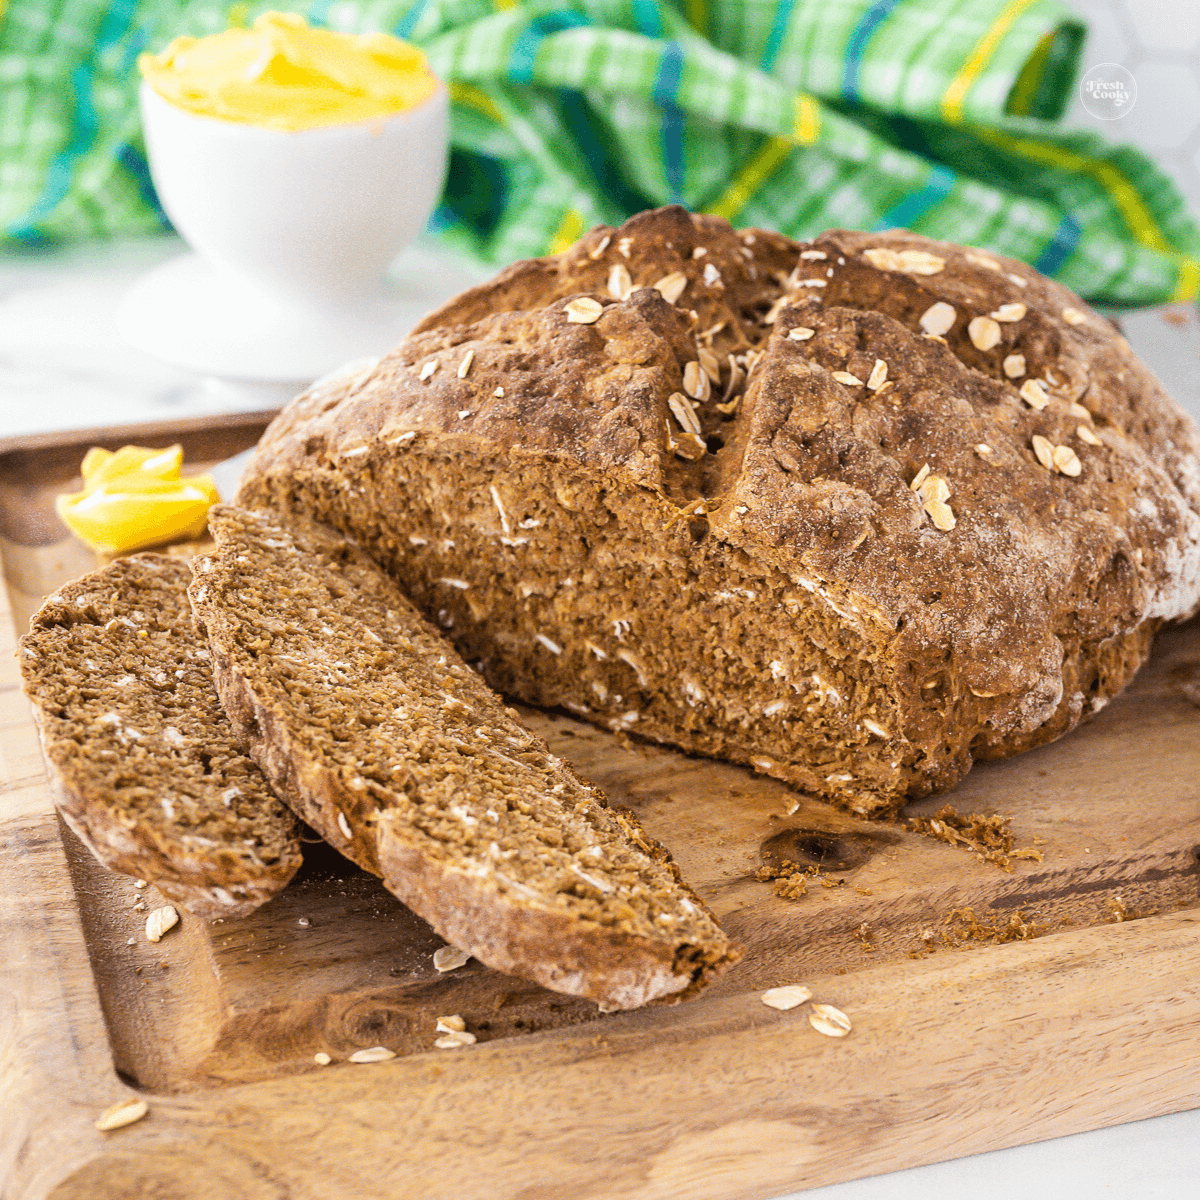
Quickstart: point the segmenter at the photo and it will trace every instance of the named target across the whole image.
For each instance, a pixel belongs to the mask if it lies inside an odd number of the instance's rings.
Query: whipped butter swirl
[[[269,12],[258,17],[250,28],[238,28],[201,38],[178,37],[160,55],[142,54],[138,66],[149,85],[166,101],[201,116],[282,131],[294,131],[377,120],[414,108],[431,99],[439,84],[419,49],[385,33],[354,35],[309,27],[299,15]]]

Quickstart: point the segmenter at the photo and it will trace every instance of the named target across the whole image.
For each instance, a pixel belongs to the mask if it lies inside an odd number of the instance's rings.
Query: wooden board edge
[[[320,1195],[325,1200],[544,1200],[566,1195],[595,1200],[752,1200],[1178,1111],[1200,1104],[1200,1051],[1193,1035],[1200,1018],[1200,984],[1185,964],[1200,935],[1200,914],[1190,912],[1050,936],[922,963],[918,974],[896,965],[850,977],[808,980],[818,995],[849,1013],[855,1028],[845,1040],[826,1039],[811,1029],[804,1009],[775,1013],[754,994],[609,1020],[581,1035],[558,1031],[367,1066],[338,1065],[301,1077],[176,1098],[151,1099],[148,1119],[112,1135],[95,1134],[75,1110],[55,1118],[55,1131],[37,1130],[11,1194],[19,1200],[121,1200],[132,1195],[168,1194],[181,1200],[279,1200]]]
[[[4,470],[3,457],[13,453],[46,450],[76,446],[83,448],[106,443],[124,444],[142,439],[168,438],[211,430],[232,429],[269,423],[281,410],[276,407],[261,410],[213,414],[148,422],[51,431],[0,438],[0,471]]]

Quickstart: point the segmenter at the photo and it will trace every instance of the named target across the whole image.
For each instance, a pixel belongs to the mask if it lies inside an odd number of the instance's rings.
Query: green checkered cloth
[[[1194,298],[1200,285],[1200,234],[1175,186],[1140,152],[1055,127],[1072,89],[1084,28],[1055,0],[315,0],[301,10],[311,23],[349,32],[385,30],[419,44],[452,90],[452,171],[433,225],[447,241],[492,264],[563,249],[596,222],[617,223],[640,209],[671,203],[804,237],[833,225],[877,230],[897,226],[1014,255],[1096,301],[1135,305]],[[177,34],[203,35],[245,22],[272,6],[201,0],[9,0],[0,2],[0,243],[7,248],[164,228],[141,143],[136,102],[138,53],[162,48]]]

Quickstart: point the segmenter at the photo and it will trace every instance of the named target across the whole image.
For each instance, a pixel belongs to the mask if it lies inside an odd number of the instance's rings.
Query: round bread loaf
[[[269,429],[249,470],[241,501],[312,516],[358,538],[499,690],[537,705],[561,705],[599,724],[746,764],[867,815],[959,781],[975,758],[1010,755],[1060,736],[1120,692],[1146,657],[1154,629],[1200,605],[1200,435],[1110,324],[1070,292],[1015,261],[905,233],[830,232],[804,244],[670,207],[592,232],[564,255],[517,264],[436,312],[377,366],[315,388],[292,403]]]

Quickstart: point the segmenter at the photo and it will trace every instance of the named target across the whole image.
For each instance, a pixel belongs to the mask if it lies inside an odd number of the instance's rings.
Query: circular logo
[[[1089,69],[1080,81],[1080,96],[1083,107],[1093,117],[1100,120],[1114,120],[1123,116],[1131,110],[1136,100],[1137,92],[1136,82],[1130,71],[1118,64],[1104,63]]]

